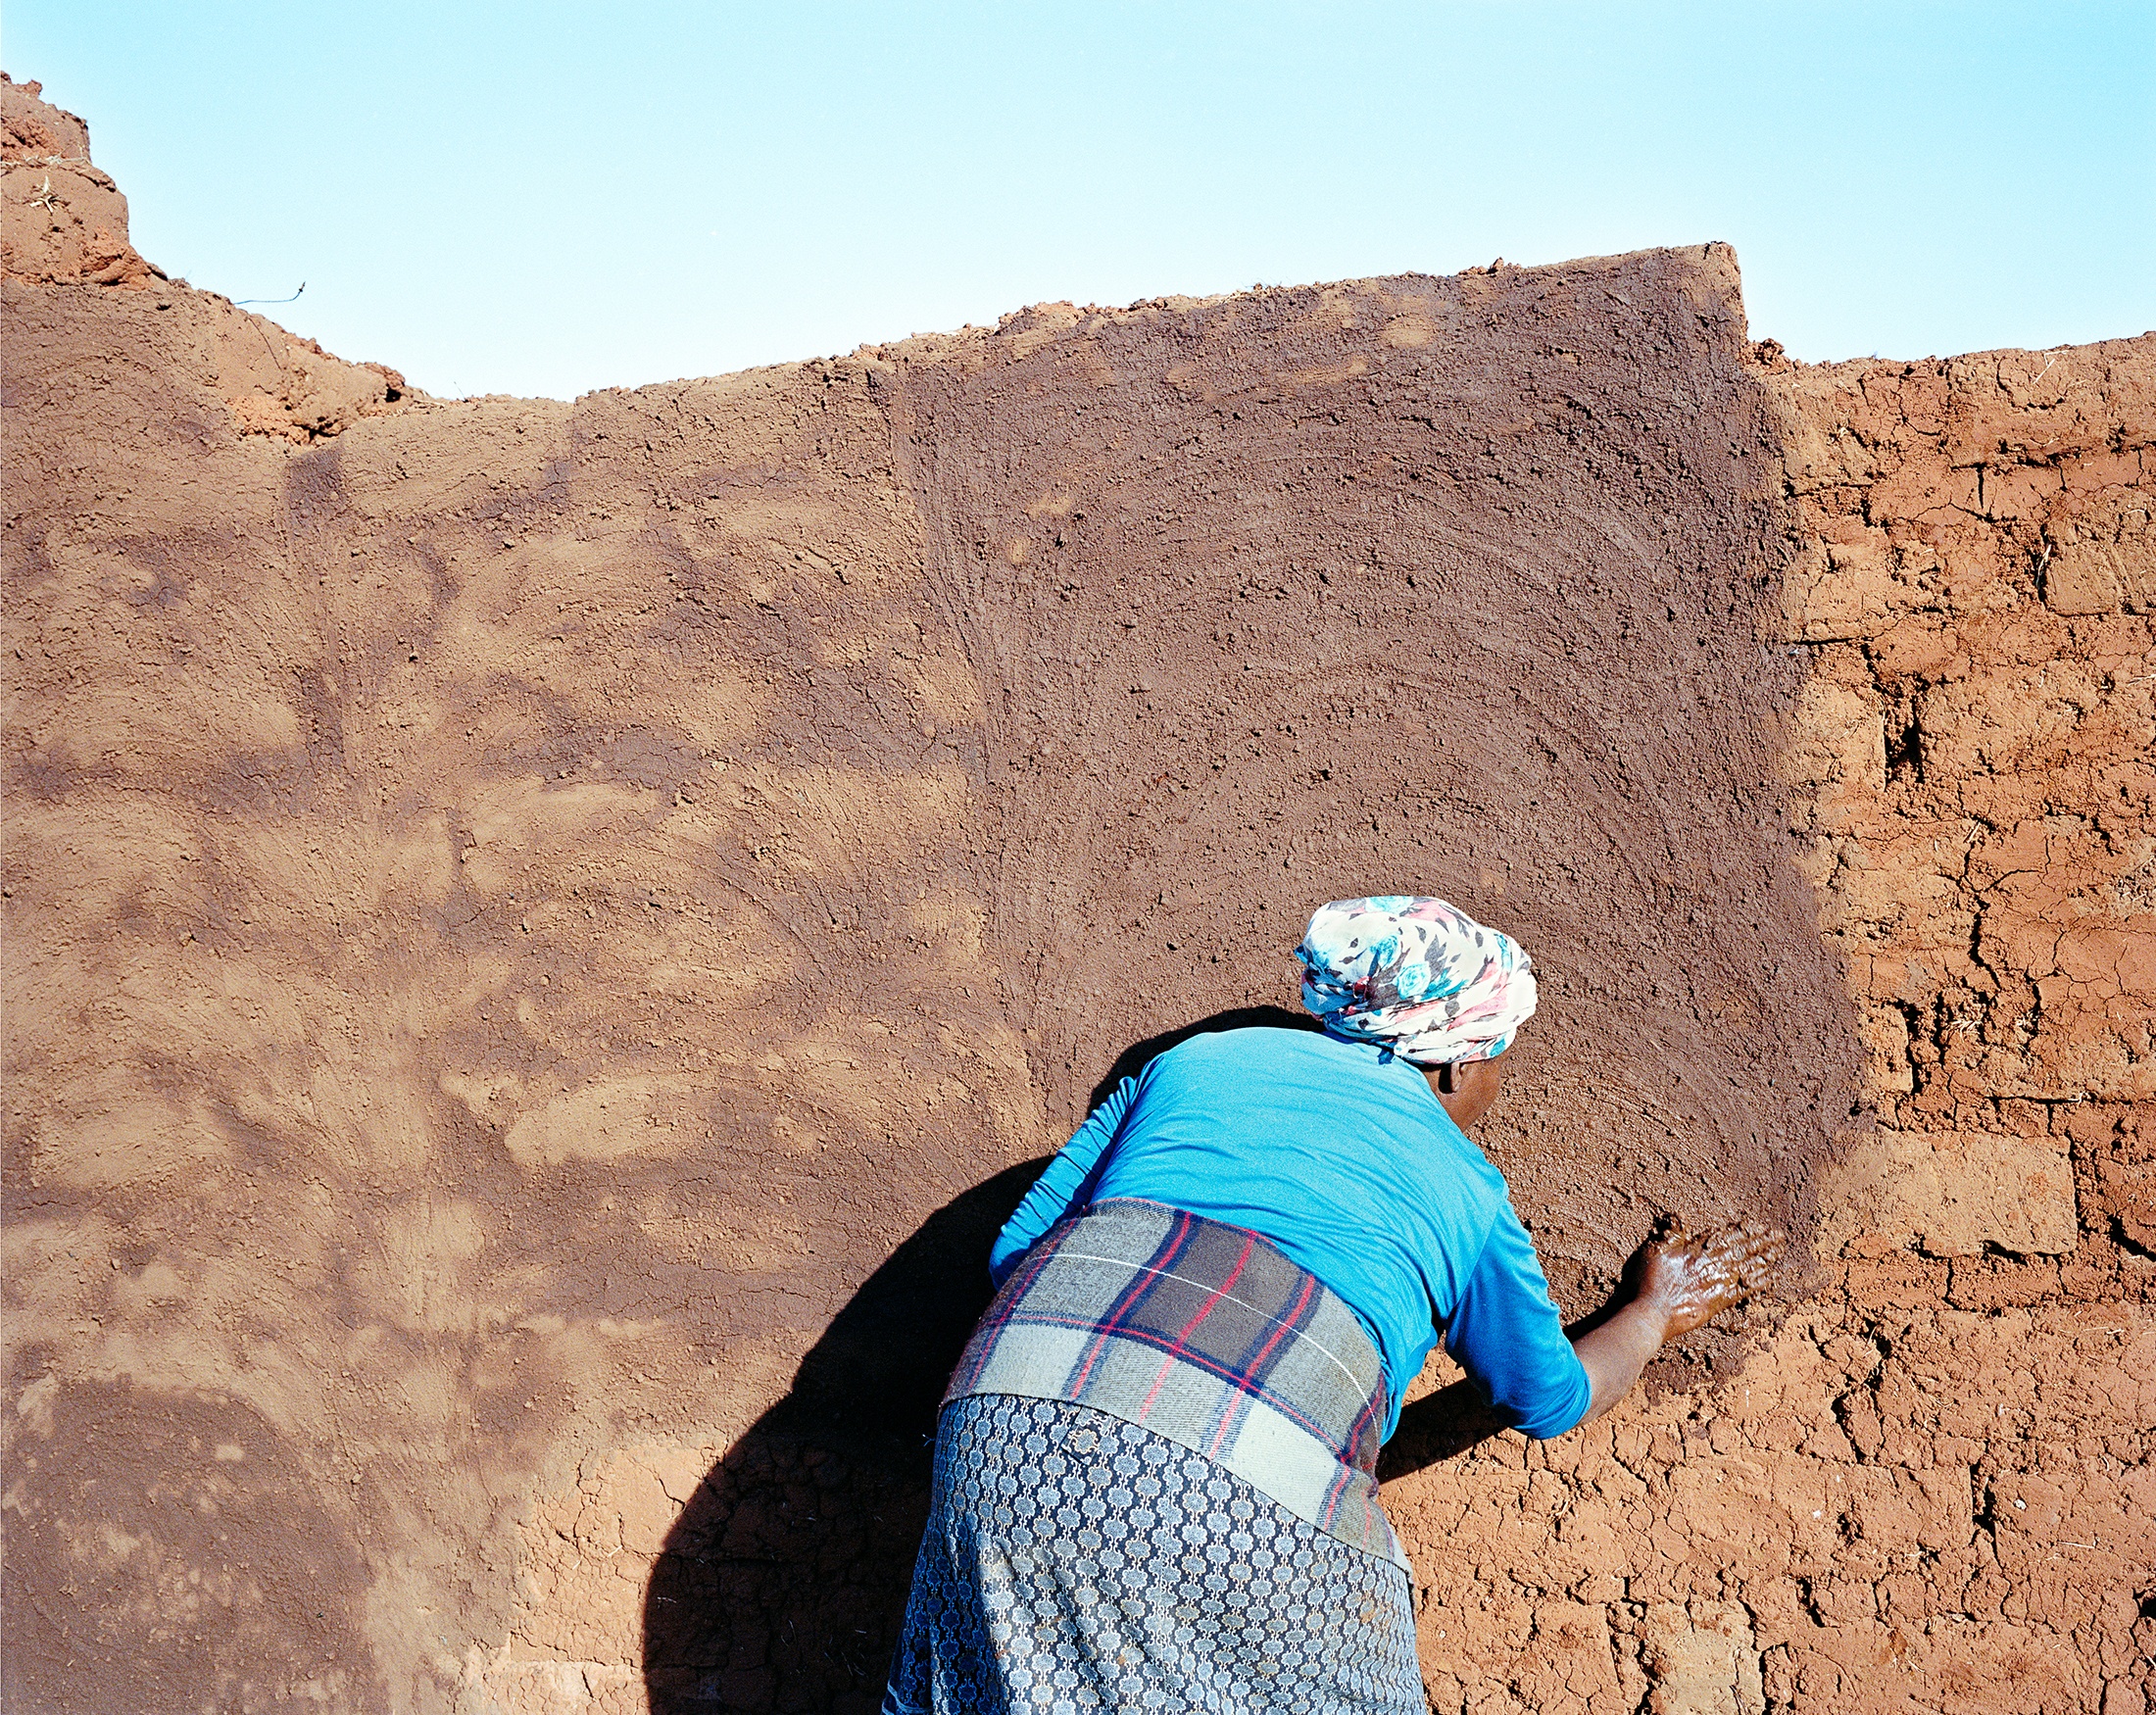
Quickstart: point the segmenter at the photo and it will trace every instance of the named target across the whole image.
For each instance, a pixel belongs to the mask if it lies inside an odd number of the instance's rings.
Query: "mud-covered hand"
[[[1788,1236],[1779,1228],[1749,1220],[1697,1235],[1679,1229],[1643,1248],[1637,1299],[1664,1319],[1666,1340],[1695,1329],[1725,1309],[1738,1304],[1766,1283],[1785,1256]]]
[[[1635,1283],[1632,1296],[1602,1321],[1573,1341],[1590,1384],[1589,1420],[1606,1411],[1632,1387],[1663,1342],[1694,1329],[1761,1287],[1783,1259],[1788,1243],[1782,1230],[1756,1221],[1696,1235],[1679,1229],[1647,1244],[1636,1256],[1627,1276]]]

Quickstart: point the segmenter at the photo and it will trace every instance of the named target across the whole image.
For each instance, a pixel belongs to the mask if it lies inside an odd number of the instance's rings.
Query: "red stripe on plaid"
[[[1144,1422],[1174,1363],[1183,1357],[1191,1335],[1229,1294],[1248,1262],[1255,1244],[1254,1238],[1248,1238],[1236,1263],[1220,1286],[1211,1290],[1203,1304],[1189,1320],[1169,1348],[1152,1387],[1139,1409],[1139,1422]]]
[[[1143,1273],[1135,1274],[1130,1284],[1118,1296],[1107,1313],[1094,1323],[1098,1334],[1070,1386],[1081,1390],[1093,1366],[1112,1336],[1127,1335],[1120,1323],[1152,1287],[1155,1275],[1169,1273],[1169,1264],[1176,1260],[1198,1231],[1197,1218],[1184,1211],[1177,1211],[1169,1235],[1153,1252]]]
[[[1260,1372],[1276,1347],[1292,1333],[1311,1304],[1319,1288],[1315,1276],[1306,1276],[1295,1305],[1289,1314],[1276,1322],[1273,1334],[1249,1365],[1252,1371]],[[1227,1437],[1236,1420],[1234,1411],[1223,1414],[1212,1444],[1212,1450],[1216,1451],[1225,1445]]]

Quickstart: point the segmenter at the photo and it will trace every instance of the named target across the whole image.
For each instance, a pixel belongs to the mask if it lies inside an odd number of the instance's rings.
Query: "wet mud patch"
[[[1849,1004],[1783,818],[1780,754],[1804,665],[1770,640],[1781,597],[1780,431],[1747,353],[1732,255],[1715,247],[1553,268],[1276,292],[1109,316],[1038,309],[902,374],[894,388],[924,522],[931,585],[965,645],[986,718],[988,942],[1054,1115],[1072,1119],[1112,1048],[1237,1004],[1294,1003],[1289,953],[1316,903],[1367,892],[1438,892],[1518,936],[1536,956],[1544,1004],[1513,1052],[1510,1088],[1485,1130],[1569,1312],[1592,1309],[1656,1217],[1781,1219],[1803,1245],[1815,1208],[1812,1174],[1853,1110],[1859,1062]],[[1731,1336],[1710,1330],[1664,1362],[1666,1372],[1732,1362]]]
[[[1545,997],[1490,1134],[1570,1315],[1589,1311],[1656,1216],[1768,1211],[1807,1231],[1813,1169],[1851,1103],[1847,1004],[1784,845],[1775,760],[1793,663],[1758,644],[1781,565],[1762,384],[1746,367],[1732,259],[1713,250],[1088,313],[1049,306],[984,330],[810,365],[553,405],[414,401],[303,451],[241,429],[132,442],[123,473],[103,424],[220,422],[214,309],[17,293],[11,361],[64,433],[25,449],[16,633],[23,656],[9,921],[54,978],[11,1011],[13,1213],[47,1223],[27,1330],[71,1386],[152,1351],[179,1377],[258,1351],[328,1369],[299,1409],[275,1365],[249,1370],[249,1398],[291,1419],[290,1456],[331,1499],[371,1484],[404,1497],[362,1547],[373,1619],[360,1655],[416,1705],[612,1662],[647,1611],[715,1600],[725,1624],[653,1646],[670,1674],[762,1674],[788,1636],[829,1637],[841,1689],[884,1655],[924,1478],[920,1433],[799,1428],[796,1374],[931,1215],[1060,1140],[1126,1050],[1234,1008],[1295,1004],[1291,950],[1317,902],[1366,891],[1437,891],[1520,936],[1537,956]],[[173,1297],[153,1311],[53,1259],[90,1246],[165,1271]],[[880,1338],[923,1378],[946,1359],[901,1318]],[[740,1552],[667,1546],[676,1514],[694,1539],[739,1517]],[[618,1555],[671,1568],[628,1613]],[[130,511],[106,524],[83,498],[125,480]],[[431,1636],[394,1619],[422,1605],[457,1617]],[[806,1537],[794,1500],[836,1484]],[[1730,1335],[1687,1343],[1721,1374]],[[222,543],[174,571],[171,543]],[[205,482],[227,501],[205,536]]]

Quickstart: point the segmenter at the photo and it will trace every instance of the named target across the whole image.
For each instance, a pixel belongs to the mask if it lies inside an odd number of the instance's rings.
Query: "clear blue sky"
[[[266,312],[342,355],[392,363],[427,391],[561,395],[831,353],[1059,298],[1091,302],[1566,257],[1722,238],[1739,247],[1753,328],[1811,360],[2089,341],[2156,326],[2156,4],[572,4],[436,0],[12,0],[3,64],[89,121],[96,158],[130,196],[137,247],[170,271],[235,298],[305,296]]]

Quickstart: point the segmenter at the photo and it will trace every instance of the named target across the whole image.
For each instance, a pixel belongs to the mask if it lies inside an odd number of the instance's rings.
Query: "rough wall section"
[[[166,277],[135,251],[128,239],[126,202],[115,183],[90,162],[87,127],[77,117],[42,103],[38,83],[18,84],[0,73],[0,274],[44,283],[75,283],[144,289]]]

